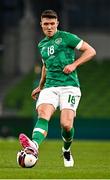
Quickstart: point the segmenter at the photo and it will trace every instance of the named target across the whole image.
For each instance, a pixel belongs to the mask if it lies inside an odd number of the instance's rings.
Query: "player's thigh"
[[[40,93],[36,104],[36,108],[40,116],[42,115],[40,114],[44,114],[42,113],[46,114],[47,117],[48,115],[48,118],[51,116],[56,109],[58,105],[59,99],[58,95],[54,92],[54,88],[45,88],[47,89],[43,89]]]
[[[55,109],[53,105],[45,103],[44,103],[40,105],[39,105],[37,109],[38,115],[38,116],[47,120],[50,120],[51,117],[55,111]]]

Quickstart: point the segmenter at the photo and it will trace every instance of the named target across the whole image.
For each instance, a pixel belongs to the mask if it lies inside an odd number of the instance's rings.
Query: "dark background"
[[[81,86],[84,96],[88,96],[86,102],[82,97],[82,100],[75,123],[76,129],[76,138],[83,138],[110,139],[110,118],[109,105],[110,95],[109,91],[110,85],[109,81],[110,49],[109,51],[110,43],[110,0],[44,0],[0,0],[0,135],[5,137],[10,136],[18,136],[19,132],[24,131],[30,135],[36,120],[36,115],[34,111],[29,115],[30,109],[34,109],[35,105],[29,97],[32,89],[38,84],[41,71],[41,60],[40,55],[37,49],[37,44],[43,36],[39,23],[40,23],[40,16],[42,11],[46,9],[53,9],[58,13],[60,24],[58,28],[76,34],[89,43],[96,49],[97,55],[94,59],[93,65],[81,67]],[[60,131],[58,118],[59,112],[57,112],[54,118],[54,121],[50,123],[50,129],[56,128],[54,132],[50,130],[49,137],[60,137]],[[87,83],[86,81],[88,75],[90,76],[91,84]],[[92,111],[92,106],[96,106],[96,111]],[[100,77],[93,75],[99,72]],[[30,77],[30,72],[35,74]],[[85,71],[88,74],[83,77]],[[12,89],[11,95],[8,93]],[[98,102],[99,98],[103,101]],[[17,91],[21,88],[21,92]],[[21,83],[18,88],[18,83]],[[23,100],[25,95],[25,102]],[[14,105],[14,98],[16,102]],[[21,111],[23,106],[24,110]],[[30,81],[33,84],[29,84]]]

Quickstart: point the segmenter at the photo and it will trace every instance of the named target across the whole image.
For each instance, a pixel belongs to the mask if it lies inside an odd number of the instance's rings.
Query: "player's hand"
[[[40,87],[38,87],[34,89],[31,94],[32,99],[36,100],[37,97],[41,90]]]
[[[63,70],[64,73],[69,74],[72,72],[76,69],[76,66],[73,62],[72,64],[66,65]]]

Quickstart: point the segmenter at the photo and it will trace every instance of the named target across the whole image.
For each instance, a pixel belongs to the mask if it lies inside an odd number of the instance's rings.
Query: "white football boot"
[[[73,167],[74,163],[74,161],[72,155],[70,151],[70,147],[68,150],[64,149],[64,147],[62,147],[63,156],[64,162],[64,166],[67,167]]]

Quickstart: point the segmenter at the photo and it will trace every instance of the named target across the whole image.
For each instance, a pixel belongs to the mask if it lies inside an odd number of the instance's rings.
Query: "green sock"
[[[64,143],[64,147],[67,151],[69,149],[73,139],[74,133],[74,128],[70,128],[72,129],[70,131],[66,131],[63,127],[62,130],[62,132],[61,132]]]
[[[47,120],[42,118],[38,118],[37,122],[33,130],[32,139],[33,141],[37,142],[38,145],[40,145],[47,135],[48,131],[48,121]]]

